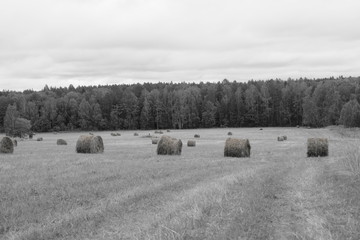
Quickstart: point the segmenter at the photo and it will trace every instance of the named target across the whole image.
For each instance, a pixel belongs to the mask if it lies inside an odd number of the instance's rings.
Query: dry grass
[[[346,152],[344,153],[344,157],[342,161],[343,166],[345,170],[350,172],[351,174],[356,175],[360,175],[360,151],[359,146],[358,146],[351,144],[350,145],[346,147]]]
[[[79,133],[44,134],[44,140],[41,145],[33,141],[22,141],[14,153],[9,155],[0,155],[0,239],[22,239],[26,240],[57,239],[244,239],[322,239],[359,239],[359,179],[355,175],[343,174],[335,170],[344,166],[339,163],[344,159],[344,153],[336,151],[348,145],[347,139],[331,138],[331,157],[314,161],[305,157],[306,139],[315,136],[324,137],[335,136],[326,129],[293,129],[267,128],[262,131],[255,129],[230,129],[235,134],[251,140],[253,158],[235,159],[230,158],[224,161],[223,150],[225,138],[222,129],[196,130],[202,137],[196,148],[185,148],[180,157],[158,156],[148,138],[134,138],[132,131],[124,131],[121,138],[113,138],[108,131],[95,133],[103,138],[107,150],[102,154],[87,155],[74,153],[74,149]],[[171,136],[184,139],[193,134],[191,130],[172,130]],[[290,140],[276,146],[272,141],[286,130]],[[55,140],[60,137],[69,143],[61,148],[53,148]],[[138,132],[144,136],[148,132]]]

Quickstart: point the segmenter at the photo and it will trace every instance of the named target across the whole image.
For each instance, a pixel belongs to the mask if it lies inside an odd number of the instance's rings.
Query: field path
[[[325,219],[314,207],[317,202],[321,202],[321,199],[314,199],[314,192],[318,190],[317,178],[321,175],[324,165],[322,161],[316,161],[305,160],[300,162],[294,163],[284,179],[282,180],[286,190],[281,194],[274,210],[276,214],[277,220],[274,226],[275,230],[274,239],[316,239],[320,240],[324,239],[332,239],[330,231],[326,227],[327,224]]]

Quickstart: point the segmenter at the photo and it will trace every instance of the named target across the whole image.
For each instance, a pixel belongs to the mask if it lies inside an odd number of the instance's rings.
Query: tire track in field
[[[192,171],[177,175],[175,179],[165,179],[168,181],[155,182],[146,190],[134,188],[129,191],[120,193],[113,194],[97,202],[95,207],[88,209],[80,207],[64,214],[59,214],[49,221],[38,226],[33,227],[18,234],[13,232],[6,236],[5,239],[35,239],[39,240],[44,239],[74,239],[77,235],[84,236],[99,236],[111,232],[124,233],[124,239],[131,238],[130,233],[136,231],[144,222],[142,218],[153,219],[161,212],[164,206],[171,203],[173,199],[200,184],[207,183],[205,182],[225,176],[239,169],[236,167],[227,169],[217,166],[210,168],[205,168],[201,170]],[[102,234],[98,235],[101,230]]]
[[[274,226],[275,230],[274,239],[284,240],[293,239],[295,240],[300,239],[332,240],[331,232],[326,227],[326,219],[318,212],[316,210],[314,205],[317,201],[315,192],[317,187],[317,180],[324,167],[324,163],[320,160],[313,159],[311,160],[303,160],[295,163],[284,179],[284,183],[287,189],[281,197],[281,199],[276,205],[275,209],[277,221]]]

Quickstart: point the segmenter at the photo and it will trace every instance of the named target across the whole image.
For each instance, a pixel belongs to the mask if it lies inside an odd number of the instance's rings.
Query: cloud
[[[360,75],[360,48],[359,15],[357,11],[360,5],[356,0],[337,1],[333,0],[277,0],[273,1],[257,0],[201,0],[195,1],[147,0],[75,0],[34,0],[30,1],[12,0],[3,0],[0,4],[0,77],[1,89],[24,89],[28,88],[41,89],[44,85],[55,86],[120,83],[159,81],[220,81],[224,78],[231,80],[239,80],[299,77],[323,77],[335,75]]]

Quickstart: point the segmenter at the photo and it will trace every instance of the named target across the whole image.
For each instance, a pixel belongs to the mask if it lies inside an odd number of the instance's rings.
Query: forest
[[[10,111],[17,119],[30,122],[31,131],[40,132],[59,131],[149,129],[179,129],[225,127],[243,127],[294,126],[322,127],[330,125],[343,125],[347,127],[360,127],[360,77],[339,77],[322,79],[296,79],[238,82],[225,79],[216,83],[205,82],[195,83],[150,83],[126,85],[122,84],[115,85],[52,87],[46,85],[41,91],[27,90],[20,92],[4,90],[0,93],[0,131],[6,132]]]

